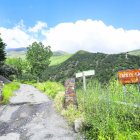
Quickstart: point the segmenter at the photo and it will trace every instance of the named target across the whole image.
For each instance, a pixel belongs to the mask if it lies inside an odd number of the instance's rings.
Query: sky
[[[39,42],[40,40],[45,46],[50,45],[53,51],[60,50],[66,51],[72,53],[78,50],[85,50],[93,52],[116,53],[124,52],[133,50],[140,49],[140,7],[139,9],[140,1],[138,0],[0,0],[0,29],[1,37],[6,44],[7,44],[7,48],[15,48],[26,47],[35,41]]]

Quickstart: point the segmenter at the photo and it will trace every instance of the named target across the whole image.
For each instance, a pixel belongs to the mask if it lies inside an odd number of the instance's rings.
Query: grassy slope
[[[55,52],[56,55],[52,56],[51,58],[51,62],[50,66],[58,65],[62,63],[72,56],[72,54],[65,54],[67,53],[57,55],[58,52]],[[25,57],[25,51],[21,51],[15,52],[17,51],[12,51],[8,53],[7,52],[7,57],[10,58],[19,58],[19,57],[24,59]]]
[[[138,69],[140,66],[140,57],[131,55],[128,55],[128,59],[126,59],[126,55],[124,54],[115,54],[109,55],[101,53],[92,53],[81,51],[79,51],[73,55],[68,59],[62,63],[61,64],[49,67],[42,75],[43,80],[47,80],[48,79],[56,81],[62,81],[62,83],[66,79],[70,77],[75,77],[75,73],[79,72],[80,71],[84,71],[88,70],[93,69],[97,72],[96,73],[95,77],[102,82],[106,82],[120,70],[125,69]]]
[[[71,54],[66,54],[64,55],[56,56],[52,56],[51,58],[51,62],[50,66],[58,65],[62,63],[68,59],[73,55]]]
[[[8,52],[7,55],[8,58],[20,58],[18,57],[22,58],[25,58],[25,51],[18,51],[20,52],[14,51],[10,51],[12,52]]]
[[[133,55],[140,56],[140,49],[139,50],[135,50],[128,53],[131,55]]]

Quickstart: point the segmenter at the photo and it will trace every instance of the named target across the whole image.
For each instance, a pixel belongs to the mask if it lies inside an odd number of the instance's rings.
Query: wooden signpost
[[[88,70],[90,71],[85,71],[78,73],[76,73],[76,78],[83,77],[83,88],[85,92],[86,90],[86,77],[89,76],[95,75],[95,70]]]
[[[124,91],[126,94],[126,90],[125,85],[128,84],[138,84],[139,86],[139,92],[140,90],[140,69],[134,69],[132,70],[123,70],[118,72],[118,79],[120,82],[120,83],[124,85]]]

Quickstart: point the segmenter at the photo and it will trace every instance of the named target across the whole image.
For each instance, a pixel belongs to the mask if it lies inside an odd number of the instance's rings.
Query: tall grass
[[[58,109],[61,113],[63,115],[67,118],[70,123],[74,122],[75,119],[79,117],[84,117],[84,126],[83,130],[86,131],[86,138],[89,140],[139,140],[140,138],[140,93],[139,93],[136,85],[127,85],[127,90],[126,94],[124,94],[123,87],[118,81],[112,80],[107,86],[103,86],[97,81],[93,81],[89,83],[87,87],[87,91],[84,93],[82,89],[77,90],[78,109],[77,110],[73,108],[73,106],[68,107],[67,111],[63,109],[62,105],[64,94],[58,95],[56,97],[55,103]]]
[[[11,96],[13,96],[13,92],[18,89],[19,89],[20,85],[18,82],[13,82],[11,83],[5,84],[3,88],[3,92],[2,93],[3,99],[2,103],[7,104],[8,103]]]
[[[91,83],[88,85],[88,89],[86,93],[84,93],[81,91],[78,92],[79,102],[79,104],[84,104],[85,108],[85,122],[86,136],[88,139],[111,140],[123,140],[127,139],[131,140],[135,139],[136,140],[140,139],[140,106],[135,106],[140,103],[140,94],[137,90],[135,86],[127,86],[127,92],[128,93],[124,94],[122,85],[120,85],[117,81],[113,80],[106,88],[104,88],[97,82]],[[83,95],[85,94],[85,105],[83,102],[84,98]]]
[[[56,94],[60,91],[64,91],[64,86],[60,83],[47,81],[47,82],[42,83],[38,83],[34,84],[33,85],[41,91],[48,95],[50,98],[55,98]]]

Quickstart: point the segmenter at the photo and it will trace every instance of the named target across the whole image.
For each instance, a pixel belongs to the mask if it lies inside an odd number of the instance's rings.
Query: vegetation
[[[0,65],[2,65],[6,58],[5,47],[6,45],[0,37]]]
[[[13,91],[17,90],[18,88],[19,90],[20,84],[17,82],[11,82],[13,83],[9,83],[4,85],[2,94],[3,98],[3,103],[5,104],[9,102],[9,99],[12,95],[13,97]]]
[[[46,80],[59,81],[64,82],[67,78],[71,77],[75,77],[75,73],[79,72],[80,71],[84,71],[92,69],[94,69],[96,74],[95,74],[94,78],[95,78],[101,82],[104,83],[108,83],[108,82],[113,76],[117,76],[116,75],[119,70],[130,69],[138,69],[140,66],[140,56],[136,56],[128,55],[127,59],[126,57],[126,54],[115,54],[109,55],[101,53],[91,53],[83,51],[79,51],[73,55],[68,59],[59,65],[51,66],[46,70],[42,73],[41,79],[45,81]]]
[[[0,75],[2,75],[6,77],[9,77],[10,79],[10,76],[16,73],[16,70],[12,67],[8,65],[5,64],[6,56],[6,54],[5,49],[6,45],[1,38],[0,36]]]
[[[49,82],[39,83],[34,84],[35,87],[39,89],[39,90],[44,92],[46,94],[51,98],[55,98],[56,94],[61,91],[64,91],[64,86],[61,84],[56,82],[52,82],[48,81]]]
[[[129,54],[132,55],[140,56],[140,49],[138,50],[130,51]]]
[[[64,55],[55,55],[51,57],[50,62],[51,60],[50,66],[58,65],[62,63],[68,59],[73,55],[71,54],[66,54]]]
[[[36,75],[38,77],[39,77],[43,70],[47,69],[48,65],[50,64],[50,60],[49,60],[52,55],[52,53],[50,49],[50,46],[45,47],[41,42],[37,43],[38,42],[35,42],[27,48],[27,52],[26,55],[27,61],[28,61],[31,68],[31,74]]]
[[[87,133],[86,134],[86,138],[92,140],[123,140],[127,139],[134,140],[139,140],[140,138],[140,118],[139,114],[140,110],[140,106],[138,106],[140,99],[140,95],[138,91],[136,86],[130,85],[127,86],[127,93],[126,95],[124,94],[122,85],[119,84],[118,81],[112,80],[109,85],[103,88],[101,84],[99,82],[95,81],[88,84],[88,88],[86,93],[83,93],[83,90],[78,90],[77,92],[78,106],[78,110],[74,109],[71,105],[67,110],[63,110],[62,106],[64,94],[59,94],[56,96],[55,103],[58,110],[62,112],[60,113],[65,116],[69,121],[71,123],[77,118],[82,117],[80,118],[84,117],[84,126],[82,131]]]
[[[6,64],[10,65],[10,66],[15,68],[17,72],[16,74],[18,79],[21,79],[24,73],[27,73],[25,72],[29,71],[30,68],[29,67],[28,63],[25,59],[17,58],[9,58],[7,59],[6,60]]]
[[[72,55],[69,54],[59,55],[64,52],[57,53],[55,56],[51,57],[52,53],[49,46],[45,48],[43,44],[34,42],[33,44],[28,47],[25,59],[17,58],[8,58],[5,65],[4,62],[5,58],[0,60],[1,62],[0,73],[7,77],[10,75],[16,75],[16,78],[23,82],[30,83],[53,99],[56,108],[61,114],[67,118],[70,124],[73,124],[74,120],[81,117],[84,121],[84,126],[82,132],[86,131],[85,132],[87,139],[96,140],[125,140],[130,139],[140,140],[140,105],[139,107],[140,96],[136,85],[128,85],[126,94],[123,93],[123,89],[121,85],[115,80],[110,81],[111,77],[116,77],[116,75],[119,70],[130,69],[139,69],[140,65],[140,56],[132,55],[135,53],[130,53],[126,56],[124,53],[120,54],[114,54],[110,55],[101,53],[91,53],[84,51],[80,51]],[[90,79],[88,83],[87,92],[85,93],[79,88],[77,90],[78,110],[71,105],[70,105],[67,110],[63,109],[64,95],[64,88],[62,84],[66,79],[71,77],[75,77],[76,72],[89,70],[94,68],[96,75]],[[19,89],[19,83],[12,83],[4,86],[3,93],[4,103],[7,103],[9,99],[12,95],[13,90]],[[38,76],[43,83],[35,83]],[[77,82],[78,88],[80,85],[81,79]]]

